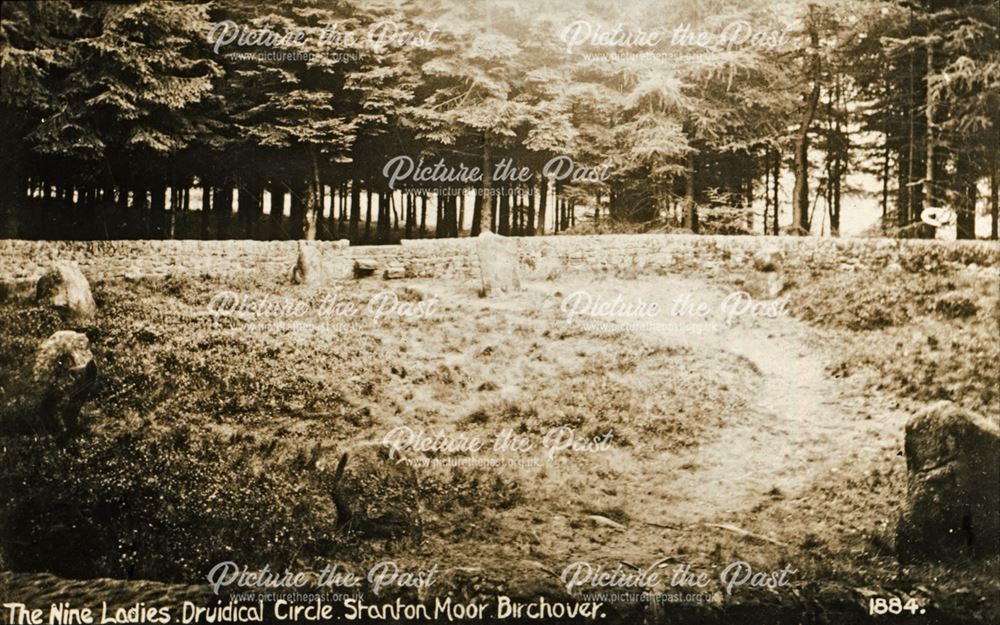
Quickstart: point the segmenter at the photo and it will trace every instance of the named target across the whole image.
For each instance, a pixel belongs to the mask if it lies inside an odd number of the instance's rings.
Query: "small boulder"
[[[753,257],[753,266],[757,271],[766,272],[776,272],[780,267],[782,258],[782,254],[780,250],[774,247],[768,247],[756,252]]]
[[[387,280],[394,279],[401,279],[406,277],[406,270],[405,266],[398,264],[392,264],[387,267],[383,273],[383,278]]]
[[[79,414],[83,404],[93,392],[97,378],[97,370],[87,336],[71,331],[58,331],[43,342],[37,349],[32,374],[32,386],[30,392],[32,408],[30,416],[32,429],[37,432],[53,434],[73,434],[78,430]]]
[[[380,268],[380,264],[376,261],[371,259],[365,259],[361,258],[354,261],[353,270],[355,278],[361,278],[374,275]]]
[[[53,306],[58,309],[67,321],[83,322],[91,321],[96,315],[97,309],[88,281],[75,261],[57,261],[50,270],[39,278],[36,287],[36,301]]]
[[[419,536],[421,527],[418,492],[418,478],[412,465],[398,455],[389,458],[389,448],[381,444],[366,443],[355,447],[341,457],[334,486],[333,497],[337,510],[338,523],[361,536],[372,538],[398,538]]]
[[[340,253],[323,255],[319,250],[303,241],[299,241],[298,255],[291,279],[294,284],[320,284],[331,281],[348,279],[352,276],[353,268],[350,259]]]
[[[937,560],[963,556],[994,557],[1000,554],[1000,519],[996,509],[1000,494],[1000,426],[985,418],[945,400],[925,408],[912,417],[906,425],[905,444],[908,495],[897,529],[897,550],[902,560],[909,561],[927,558]]]
[[[499,293],[509,293],[521,290],[519,260],[515,242],[485,230],[477,239],[476,244],[482,279],[481,295],[486,297]]]

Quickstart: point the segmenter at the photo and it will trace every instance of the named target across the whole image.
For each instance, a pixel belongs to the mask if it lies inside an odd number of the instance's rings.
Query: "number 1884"
[[[911,614],[922,614],[927,611],[919,605],[915,599],[910,598],[905,601],[899,597],[873,597],[869,599],[869,615],[900,614],[907,611]]]

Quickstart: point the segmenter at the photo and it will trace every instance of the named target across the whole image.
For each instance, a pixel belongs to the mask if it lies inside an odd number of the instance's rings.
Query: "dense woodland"
[[[485,227],[506,235],[530,235],[577,228],[660,228],[719,233],[806,234],[821,214],[835,236],[855,196],[878,196],[883,234],[921,237],[920,215],[925,207],[947,206],[957,212],[959,238],[997,237],[998,151],[1000,144],[1000,5],[996,0],[817,0],[813,3],[770,0],[596,0],[548,4],[530,0],[365,0],[87,2],[2,2],[0,209],[5,236],[53,238],[349,238],[355,242],[391,242],[403,237],[475,235]],[[400,155],[453,169],[481,167],[482,179],[449,181],[460,193],[439,193],[412,179],[390,190],[385,163]],[[544,176],[545,164],[558,155],[606,174],[578,180]],[[496,165],[505,161],[532,174],[493,180]],[[877,190],[853,188],[847,178],[862,172],[877,182]],[[976,207],[991,214],[991,232],[973,231]],[[748,24],[756,36],[739,40],[732,24]]]

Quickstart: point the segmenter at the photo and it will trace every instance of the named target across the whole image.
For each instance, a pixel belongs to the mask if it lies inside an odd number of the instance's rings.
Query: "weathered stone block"
[[[897,530],[897,550],[902,560],[914,560],[923,558],[940,559],[968,556],[991,557],[1000,555],[1000,518],[996,505],[1000,498],[1000,427],[994,422],[944,400],[927,407],[912,417],[906,425],[905,446],[908,494]]]
[[[56,261],[51,269],[38,280],[36,288],[36,298],[39,302],[54,306],[68,320],[79,322],[86,322],[91,320],[96,316],[97,310],[88,281],[75,261]]]
[[[61,434],[73,434],[78,428],[78,418],[81,407],[93,391],[98,375],[87,337],[80,333],[63,330],[53,334],[40,345],[36,353],[32,374],[32,384],[28,394],[29,408],[27,418],[31,420],[30,427],[38,433]]]
[[[387,267],[383,273],[383,278],[387,280],[392,279],[398,279],[405,278],[406,274],[406,267],[400,264],[392,264]]]
[[[482,282],[480,294],[486,297],[497,294],[516,292],[521,289],[519,260],[515,242],[487,231],[477,237],[476,244]]]
[[[372,259],[360,258],[354,260],[353,271],[356,278],[368,277],[374,275],[379,269],[381,265],[379,262]]]

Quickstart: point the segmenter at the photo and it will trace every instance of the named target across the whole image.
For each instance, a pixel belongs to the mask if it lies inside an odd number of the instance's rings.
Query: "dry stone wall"
[[[526,276],[530,277],[557,271],[585,271],[596,272],[633,269],[638,273],[751,266],[755,254],[766,249],[778,250],[786,267],[809,266],[817,268],[859,270],[896,264],[910,271],[932,270],[942,263],[1000,267],[1000,245],[991,241],[965,241],[945,243],[930,240],[850,239],[799,237],[716,236],[649,234],[641,235],[559,236],[514,238]],[[254,273],[288,280],[299,252],[296,241],[42,241],[0,240],[0,279],[37,278],[55,260],[75,260],[92,281],[171,275],[217,276]],[[383,267],[403,268],[405,277],[448,278],[479,278],[479,262],[472,238],[403,241],[399,246],[348,246],[345,241],[320,241],[309,243],[325,257],[336,256],[374,261]]]

